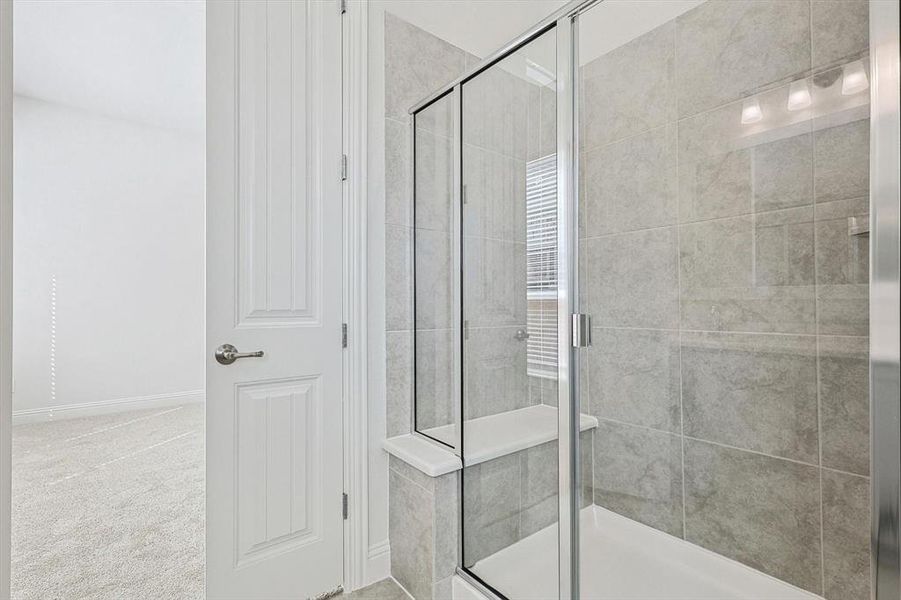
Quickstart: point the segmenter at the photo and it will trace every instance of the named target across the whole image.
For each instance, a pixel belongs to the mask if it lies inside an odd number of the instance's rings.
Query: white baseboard
[[[365,570],[365,581],[364,586],[383,580],[390,577],[390,547],[389,540],[386,539],[369,547],[367,558],[367,562]]]
[[[87,403],[63,405],[59,406],[13,411],[12,416],[13,425],[28,423],[45,422],[135,410],[152,409],[205,401],[205,390],[193,390],[183,392],[123,398]]]

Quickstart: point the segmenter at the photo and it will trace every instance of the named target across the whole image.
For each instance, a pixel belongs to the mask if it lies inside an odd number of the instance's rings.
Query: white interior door
[[[342,583],[342,212],[341,184],[337,167],[341,151],[341,17],[337,0],[218,0],[207,3],[207,433],[206,462],[207,484],[207,594],[209,598],[306,598],[335,588]],[[226,366],[213,359],[216,348],[228,342],[242,352],[263,351],[265,356],[241,358]]]

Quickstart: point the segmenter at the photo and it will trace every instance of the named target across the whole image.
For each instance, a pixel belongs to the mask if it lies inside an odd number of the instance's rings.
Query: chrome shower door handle
[[[217,348],[214,355],[216,359],[220,364],[227,365],[234,363],[237,359],[245,358],[264,357],[264,351],[247,352],[243,353],[238,351],[236,347],[230,344],[223,344]]]

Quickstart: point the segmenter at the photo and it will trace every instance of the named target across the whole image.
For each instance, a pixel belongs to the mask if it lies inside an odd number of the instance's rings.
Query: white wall
[[[14,42],[15,46],[14,85],[17,94],[86,109],[107,116],[157,125],[200,131],[204,128],[205,98],[205,0],[76,0],[54,1],[13,0],[15,15]]]
[[[50,416],[42,409],[162,395],[194,394],[187,399],[197,399],[204,384],[203,335],[204,287],[204,142],[202,133],[184,133],[105,117],[17,95],[14,112],[14,231],[14,412],[19,420]],[[50,290],[55,279],[55,302]]]

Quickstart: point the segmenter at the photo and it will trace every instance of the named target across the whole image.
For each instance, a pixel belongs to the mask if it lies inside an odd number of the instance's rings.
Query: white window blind
[[[527,259],[527,351],[528,375],[549,378],[557,378],[557,208],[556,153],[548,156],[528,162],[526,166],[526,207],[527,229],[526,249]]]

